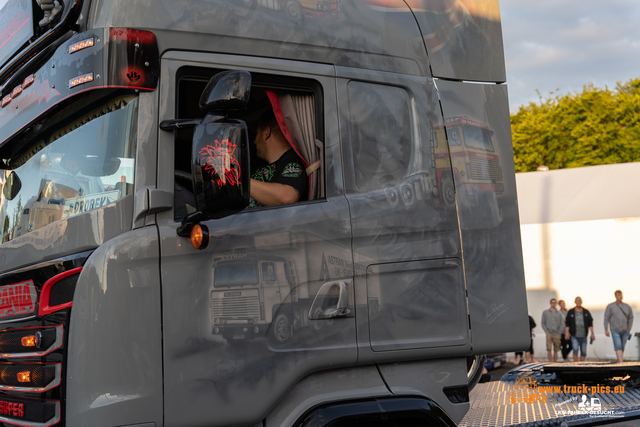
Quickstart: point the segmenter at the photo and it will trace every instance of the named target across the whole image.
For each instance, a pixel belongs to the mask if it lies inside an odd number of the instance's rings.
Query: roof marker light
[[[23,89],[22,86],[18,86],[14,88],[11,95],[12,99],[16,98],[18,96],[22,93]]]
[[[22,88],[25,89],[31,85],[35,80],[35,76],[33,74],[27,77],[26,77],[22,84]]]
[[[91,82],[94,80],[93,73],[88,73],[77,77],[70,80],[68,85],[70,89],[76,86],[87,83]]]
[[[93,47],[95,43],[93,37],[90,37],[90,38],[77,42],[69,46],[68,50],[70,54],[72,54],[78,51],[82,50],[86,48]]]
[[[0,106],[1,104],[1,108],[3,108],[7,106],[11,101],[12,100],[11,95],[6,95],[2,100]]]

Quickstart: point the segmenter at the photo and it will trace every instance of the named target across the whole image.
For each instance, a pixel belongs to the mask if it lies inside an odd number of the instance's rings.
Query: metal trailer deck
[[[460,424],[460,427],[519,427],[558,426],[562,427],[579,426],[596,426],[603,425],[621,427],[640,426],[640,363],[634,362],[620,364],[605,362],[582,362],[566,364],[529,364],[514,369],[506,374],[500,381],[478,384],[470,394],[470,410]],[[535,378],[535,387],[524,387],[522,377]],[[624,392],[613,393],[614,387],[624,385]],[[605,392],[608,385],[610,392]],[[548,392],[541,392],[544,388]]]

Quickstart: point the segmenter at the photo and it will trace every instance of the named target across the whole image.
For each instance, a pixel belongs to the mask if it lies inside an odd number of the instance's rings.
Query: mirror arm
[[[177,119],[173,120],[165,120],[160,123],[160,129],[164,131],[173,131],[178,129],[194,127],[202,123],[202,119]]]
[[[207,124],[226,119],[227,117],[227,112],[216,112],[214,113],[208,113],[202,121],[201,123],[203,124]]]
[[[201,222],[205,217],[203,213],[199,211],[189,214],[185,215],[182,219],[181,224],[176,231],[178,236],[183,237],[190,237],[191,231],[193,226]]]

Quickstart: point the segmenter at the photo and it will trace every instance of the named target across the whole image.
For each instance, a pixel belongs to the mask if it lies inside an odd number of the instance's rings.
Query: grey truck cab
[[[469,409],[469,391],[477,380],[477,355],[526,349],[529,338],[500,18],[497,1],[365,0],[336,1],[136,0],[129,1],[73,0],[55,2],[12,0],[0,12],[0,228],[0,361],[6,374],[0,380],[0,422],[28,426],[157,427],[188,426],[455,425]],[[273,110],[289,143],[305,162],[309,195],[296,203],[249,208],[250,176],[262,165],[252,143],[261,114]],[[446,117],[464,117],[491,129],[492,156],[449,147]],[[493,169],[501,170],[501,191],[478,191],[468,197],[466,163],[477,176],[490,176]],[[453,168],[453,156],[470,159]]]

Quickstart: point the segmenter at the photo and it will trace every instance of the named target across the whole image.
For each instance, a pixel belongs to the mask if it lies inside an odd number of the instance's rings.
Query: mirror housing
[[[250,72],[242,71],[228,71],[219,73],[212,77],[202,93],[199,104],[201,109],[211,113],[224,113],[244,109],[249,101],[252,80]]]
[[[5,181],[3,189],[2,188],[3,196],[8,200],[13,200],[17,196],[21,189],[22,184],[17,174],[13,171],[7,176]]]
[[[202,213],[204,219],[216,219],[231,215],[245,209],[249,205],[250,197],[249,187],[250,177],[250,163],[247,125],[243,121],[230,119],[198,125],[194,131],[192,155],[192,171],[194,195],[197,210]]]

